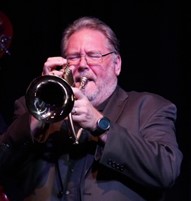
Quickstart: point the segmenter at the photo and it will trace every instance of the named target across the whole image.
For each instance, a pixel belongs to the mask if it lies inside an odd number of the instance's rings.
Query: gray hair
[[[109,48],[111,48],[111,51],[115,51],[117,55],[118,53],[119,55],[119,41],[114,32],[108,25],[99,19],[95,17],[91,17],[87,16],[79,18],[76,20],[66,28],[64,32],[63,32],[61,44],[61,50],[63,57],[65,54],[68,40],[70,36],[81,29],[86,28],[99,31],[105,35],[105,36],[108,40]]]

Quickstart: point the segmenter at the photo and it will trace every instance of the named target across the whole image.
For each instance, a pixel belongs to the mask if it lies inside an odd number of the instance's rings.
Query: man
[[[118,84],[118,77],[121,71],[121,60],[117,38],[111,29],[103,22],[96,18],[88,17],[78,19],[64,31],[61,45],[62,57],[54,57],[48,58],[44,65],[42,76],[47,80],[47,75],[52,75],[56,80],[66,74],[66,69],[70,69],[75,83],[71,87],[74,98],[72,110],[64,119],[54,122],[48,121],[55,118],[56,109],[51,118],[53,104],[48,108],[46,103],[39,101],[40,97],[34,100],[37,111],[28,111],[30,108],[23,97],[16,101],[15,120],[4,135],[1,143],[0,170],[5,189],[10,200],[19,201],[55,201],[59,200],[76,201],[117,201],[156,201],[163,200],[166,190],[172,186],[179,175],[182,158],[182,154],[178,147],[175,134],[176,106],[169,101],[158,95],[145,92],[125,92]],[[55,99],[60,95],[46,90],[46,96],[50,95]],[[87,81],[81,86],[82,77]],[[49,117],[46,123],[45,117]],[[35,95],[39,93],[35,90]]]

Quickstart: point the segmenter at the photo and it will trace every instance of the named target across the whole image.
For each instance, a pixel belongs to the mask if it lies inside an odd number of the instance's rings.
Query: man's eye
[[[78,59],[80,57],[77,55],[70,55],[72,56],[68,56],[67,59],[72,60]]]
[[[89,54],[88,56],[92,58],[99,58],[101,56],[98,54],[92,53],[94,54]]]

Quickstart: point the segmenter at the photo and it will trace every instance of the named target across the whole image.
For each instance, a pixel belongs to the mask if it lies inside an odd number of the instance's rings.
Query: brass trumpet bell
[[[33,116],[39,120],[48,123],[56,122],[65,119],[71,111],[74,105],[74,95],[70,85],[69,84],[66,80],[56,76],[50,75],[46,75],[35,78],[32,82],[31,82],[27,89],[25,96],[26,104],[28,108],[28,109]]]

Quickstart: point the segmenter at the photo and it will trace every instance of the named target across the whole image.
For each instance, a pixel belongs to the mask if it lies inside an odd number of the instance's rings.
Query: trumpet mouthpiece
[[[88,81],[88,78],[86,77],[82,77],[81,80],[80,89],[84,88]]]

